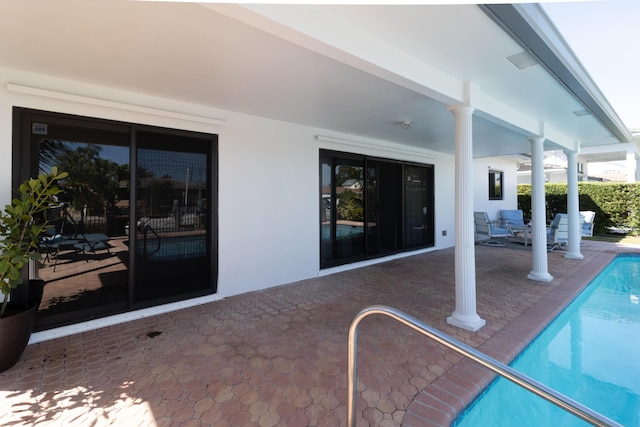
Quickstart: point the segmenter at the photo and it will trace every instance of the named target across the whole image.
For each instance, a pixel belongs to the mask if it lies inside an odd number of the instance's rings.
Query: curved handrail
[[[144,225],[143,234],[143,253],[144,259],[147,259],[149,255],[152,255],[160,250],[161,240],[160,235],[156,231],[149,223]],[[157,248],[153,251],[149,253],[147,251],[147,231],[151,231],[156,238],[158,243]]]
[[[355,427],[356,423],[355,412],[357,365],[357,335],[359,323],[367,316],[377,314],[388,316],[464,356],[469,358],[505,378],[595,426],[608,427],[622,427],[621,425],[610,419],[516,370],[489,356],[402,312],[394,308],[382,305],[376,305],[364,309],[355,316],[349,329],[348,344],[348,387],[347,426]]]

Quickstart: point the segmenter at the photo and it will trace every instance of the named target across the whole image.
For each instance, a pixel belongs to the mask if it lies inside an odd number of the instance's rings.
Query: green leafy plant
[[[38,244],[42,233],[49,227],[45,220],[37,221],[38,217],[55,203],[55,196],[62,191],[56,184],[58,180],[66,178],[69,174],[65,172],[59,172],[57,167],[52,167],[50,174],[40,173],[37,179],[33,178],[28,179],[19,186],[18,197],[13,199],[11,204],[5,206],[4,210],[0,215],[0,250],[0,290],[3,295],[3,301],[0,310],[0,318],[4,316],[10,292],[23,282],[21,275],[21,269],[31,260],[39,260]]]

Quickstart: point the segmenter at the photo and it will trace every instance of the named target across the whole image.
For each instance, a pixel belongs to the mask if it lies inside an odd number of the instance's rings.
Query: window
[[[416,164],[338,152],[321,151],[320,158],[321,183],[320,198],[321,266],[323,268],[359,261],[421,247],[434,246],[433,189],[433,166]]]
[[[503,171],[491,170],[489,172],[489,200],[503,200]]]

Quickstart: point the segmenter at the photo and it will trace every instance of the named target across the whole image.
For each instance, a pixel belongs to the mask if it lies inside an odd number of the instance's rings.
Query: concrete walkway
[[[454,252],[452,248],[404,258],[351,271],[224,299],[213,303],[28,346],[19,364],[0,375],[0,425],[5,426],[311,426],[346,426],[347,336],[351,320],[362,308],[378,303],[395,307],[496,358],[509,362],[538,332],[542,327],[614,257],[621,249],[610,243],[587,241],[581,247],[585,260],[566,260],[561,252],[549,253],[549,270],[555,279],[550,283],[533,282],[525,278],[531,269],[531,252],[524,250],[476,246],[478,313],[488,324],[475,334],[449,326],[446,322],[454,307]],[[357,426],[445,426],[481,389],[491,378],[486,371],[417,333],[381,315],[367,318],[360,327],[358,396],[357,401]]]

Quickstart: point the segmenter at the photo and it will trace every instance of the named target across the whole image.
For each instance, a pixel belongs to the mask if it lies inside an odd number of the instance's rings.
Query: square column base
[[[568,259],[573,259],[580,260],[584,259],[584,257],[579,251],[577,252],[570,252],[566,253],[564,257]]]
[[[447,318],[447,323],[453,326],[459,327],[459,328],[473,332],[476,332],[486,324],[486,321],[478,316],[475,316],[475,319],[460,319],[455,313]]]
[[[553,280],[553,276],[552,276],[548,273],[541,273],[533,272],[533,271],[528,274],[527,278],[531,280],[543,282],[550,282]]]

